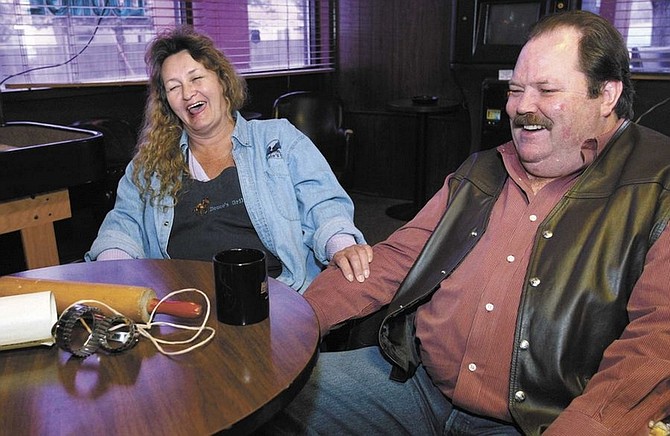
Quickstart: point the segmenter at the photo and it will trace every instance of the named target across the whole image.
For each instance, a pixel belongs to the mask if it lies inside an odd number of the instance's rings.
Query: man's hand
[[[354,278],[359,282],[363,282],[370,274],[369,264],[373,259],[373,249],[367,244],[355,244],[341,250],[334,255],[331,261],[335,263],[340,269],[342,273],[348,281],[353,282]]]

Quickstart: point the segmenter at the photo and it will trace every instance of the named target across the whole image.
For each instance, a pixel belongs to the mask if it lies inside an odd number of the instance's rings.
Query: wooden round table
[[[134,285],[152,287],[160,297],[174,290],[193,287],[204,291],[211,300],[212,312],[208,324],[216,329],[216,335],[208,345],[186,354],[169,357],[161,353],[144,337],[135,348],[116,355],[97,353],[83,360],[55,347],[33,347],[0,352],[0,405],[0,434],[81,435],[103,434],[134,435],[160,434],[191,435],[220,433],[246,434],[258,427],[289,402],[305,383],[316,361],[319,337],[317,320],[311,308],[299,293],[270,278],[270,319],[248,326],[228,326],[216,320],[212,266],[207,262],[168,260],[122,260],[70,264],[32,270],[15,274],[22,277]],[[159,314],[158,320],[198,323]],[[171,332],[155,327],[151,333],[163,337]],[[194,293],[188,299],[197,300]]]

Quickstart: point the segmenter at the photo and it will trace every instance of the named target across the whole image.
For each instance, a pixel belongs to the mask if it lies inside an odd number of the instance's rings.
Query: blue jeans
[[[435,387],[422,365],[415,375],[403,384],[389,379],[391,365],[384,359],[378,347],[369,347],[350,351],[322,353],[307,384],[294,400],[282,411],[277,414],[261,431],[268,434],[349,435],[502,435],[517,435],[522,434],[512,425],[469,414],[452,406],[451,402]]]

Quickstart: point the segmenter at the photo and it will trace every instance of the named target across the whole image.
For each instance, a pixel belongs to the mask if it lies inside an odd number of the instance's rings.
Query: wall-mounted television
[[[482,64],[512,66],[515,62],[522,46],[532,25],[545,15],[556,12],[579,8],[581,0],[455,0],[454,4],[452,30],[452,43],[451,64]]]

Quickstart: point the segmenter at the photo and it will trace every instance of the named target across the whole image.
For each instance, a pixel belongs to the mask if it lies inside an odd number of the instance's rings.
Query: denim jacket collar
[[[234,142],[242,146],[251,147],[251,143],[249,139],[248,130],[247,125],[248,121],[242,117],[239,111],[235,111],[234,116],[235,120],[235,126],[232,135]],[[189,140],[188,135],[185,129],[182,129],[180,140],[180,148],[183,154],[187,157]]]

